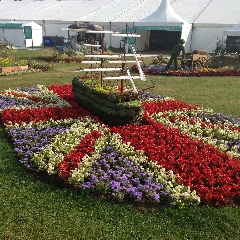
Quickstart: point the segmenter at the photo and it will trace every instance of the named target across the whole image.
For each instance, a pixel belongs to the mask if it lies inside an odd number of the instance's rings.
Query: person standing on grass
[[[171,51],[171,56],[169,60],[165,69],[167,70],[169,69],[171,64],[173,63],[171,62],[174,62],[175,70],[179,69],[178,68],[178,63],[177,59],[181,52],[182,52],[182,60],[184,59],[185,55],[185,49],[183,45],[184,45],[185,41],[184,39],[181,39],[178,44],[174,46],[172,52]]]

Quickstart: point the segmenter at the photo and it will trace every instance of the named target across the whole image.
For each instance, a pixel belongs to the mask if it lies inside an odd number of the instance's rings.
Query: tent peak
[[[155,22],[164,23],[185,23],[186,21],[180,17],[180,16],[175,13],[169,2],[169,0],[162,0],[162,1],[156,11],[151,14],[147,17],[139,21],[140,22],[157,23]]]

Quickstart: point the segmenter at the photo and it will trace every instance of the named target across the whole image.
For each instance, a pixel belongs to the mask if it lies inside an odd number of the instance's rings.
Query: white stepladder
[[[98,77],[100,81],[101,86],[109,85],[113,86],[117,85],[120,90],[121,95],[125,89],[124,87],[128,86],[127,90],[132,89],[130,90],[138,94],[138,90],[134,81],[138,79],[143,81],[147,81],[146,77],[141,66],[142,61],[138,59],[138,55],[134,46],[131,43],[131,50],[133,54],[126,54],[127,39],[132,37],[134,38],[142,36],[137,34],[128,32],[128,28],[126,23],[126,33],[117,33],[112,31],[104,30],[90,30],[85,33],[102,33],[102,40],[101,45],[97,45],[85,44],[85,46],[91,47],[91,49],[97,46],[101,46],[102,50],[100,54],[85,54],[85,60],[80,63],[85,64],[90,64],[90,67],[75,71],[77,72],[83,72],[87,73],[90,72],[92,78],[94,73],[97,74],[99,71]],[[104,53],[104,37],[106,33],[110,34],[114,37],[119,37],[124,38],[124,44],[123,48],[124,52],[120,54],[108,54]],[[131,72],[127,65],[127,64],[131,63],[136,64],[138,69],[139,74],[131,74]],[[115,67],[105,67],[104,64],[106,60],[110,64],[115,64]],[[133,57],[133,59],[129,60],[130,57]]]

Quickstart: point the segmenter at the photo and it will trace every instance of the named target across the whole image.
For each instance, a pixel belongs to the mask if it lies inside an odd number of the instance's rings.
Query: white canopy
[[[156,11],[151,14],[147,17],[139,21],[135,22],[134,26],[138,29],[159,30],[161,29],[166,30],[181,30],[183,24],[187,22],[184,20],[179,16],[175,13],[168,0],[162,0],[161,4],[159,6]]]
[[[177,14],[175,12],[169,2],[169,0],[162,0],[162,1],[156,11],[155,11],[147,17],[141,20],[134,23],[134,28],[140,30],[158,30],[177,31],[181,31],[181,38],[185,40],[186,44],[185,45],[186,50],[188,51],[190,50],[191,38],[190,40],[191,25],[188,23]]]

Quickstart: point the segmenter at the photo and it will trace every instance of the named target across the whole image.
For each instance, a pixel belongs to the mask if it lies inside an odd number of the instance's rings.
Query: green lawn
[[[89,239],[119,240],[123,239],[130,240],[145,240],[149,239],[164,240],[202,240],[234,240],[240,239],[240,208],[235,206],[217,209],[209,206],[178,209],[167,207],[156,209],[149,209],[126,204],[121,204],[92,198],[88,196],[83,196],[79,193],[45,182],[32,172],[25,169],[18,163],[1,126],[0,134],[0,239],[7,240],[11,239],[32,240],[74,240]],[[206,108],[211,108],[226,115],[231,114],[236,117],[240,117],[240,77],[160,77],[151,77],[155,84],[154,92],[159,94],[173,97],[191,104],[199,104]],[[8,77],[0,76],[0,91],[10,88],[14,89],[21,86],[32,86],[38,84],[50,85],[67,83],[71,84],[72,78],[76,75],[75,71],[81,64],[66,64],[60,63],[55,65],[53,71],[18,75]]]

